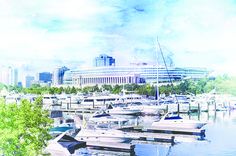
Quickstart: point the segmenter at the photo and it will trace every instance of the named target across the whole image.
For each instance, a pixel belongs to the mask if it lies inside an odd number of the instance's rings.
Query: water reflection
[[[194,120],[207,121],[208,124],[202,128],[206,129],[205,136],[200,135],[198,136],[192,135],[174,134],[177,143],[173,146],[169,145],[157,144],[136,144],[135,151],[135,155],[140,156],[146,155],[151,156],[161,156],[165,155],[174,156],[183,156],[188,155],[195,156],[204,155],[202,156],[215,155],[236,155],[236,146],[234,142],[236,137],[236,111],[221,111],[217,112],[211,111],[213,112],[208,112],[185,114],[181,114],[182,118]],[[150,126],[153,121],[160,120],[160,116],[117,116],[120,117],[124,117],[128,119],[130,123],[134,123],[140,126]],[[105,151],[97,150],[85,149],[81,153],[81,149],[77,151],[77,155],[110,155],[114,156],[127,155],[131,154],[124,152],[117,152]]]

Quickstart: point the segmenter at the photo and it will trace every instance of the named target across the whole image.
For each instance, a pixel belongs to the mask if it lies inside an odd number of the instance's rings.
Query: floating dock
[[[146,131],[151,132],[156,132],[171,133],[185,134],[196,135],[205,135],[205,129],[189,129],[177,128],[161,127],[149,127],[145,129]]]
[[[92,148],[107,149],[117,151],[122,151],[127,152],[134,153],[134,151],[135,145],[134,145],[130,143],[122,143],[106,142],[96,142],[86,141],[87,148],[88,147]]]
[[[151,127],[135,126],[127,126],[125,127],[121,127],[120,130],[128,131],[132,130],[130,131],[145,132],[150,132],[155,134],[156,133],[160,133],[175,134],[175,133],[178,134],[196,135],[202,136],[200,135],[205,135],[205,129],[195,129],[179,128],[163,127]]]
[[[175,142],[175,136],[166,134],[155,133],[143,132],[127,132],[127,137],[131,138],[135,140],[142,140],[144,141],[149,140],[159,142],[164,142],[171,143],[173,146]]]

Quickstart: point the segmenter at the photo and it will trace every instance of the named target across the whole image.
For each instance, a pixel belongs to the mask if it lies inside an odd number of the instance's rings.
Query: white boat
[[[161,111],[166,109],[166,106],[162,105],[148,104],[143,104],[140,102],[134,102],[136,103],[132,103],[128,104],[128,107],[132,109],[139,109],[142,113],[147,114],[160,114],[160,112],[163,112]]]
[[[72,137],[68,135],[67,136],[65,131],[64,133],[63,133],[59,135],[55,138],[53,140],[49,140],[47,147],[44,149],[44,153],[47,153],[53,156],[71,156],[72,154],[74,155],[75,150],[79,148],[85,147],[87,143],[78,141]]]
[[[93,116],[90,119],[89,117],[89,122],[92,124],[98,125],[99,124],[108,124],[109,126],[109,128],[116,129],[120,128],[125,125],[127,125],[129,120],[124,118],[119,117],[115,117],[111,115],[104,110],[100,110],[102,111],[95,112]]]
[[[80,104],[82,106],[80,107],[87,108],[100,108],[106,106],[107,104],[111,104],[116,103],[119,97],[118,95],[110,95],[108,96],[93,96],[87,97],[82,100]]]
[[[58,100],[56,96],[54,95],[47,94],[43,96],[43,104],[46,105],[51,105],[58,104]]]
[[[15,95],[7,95],[5,99],[7,105],[8,104],[13,104],[11,103],[19,104],[21,100],[21,96],[17,94],[13,94]]]
[[[189,129],[200,129],[205,125],[208,123],[204,122],[193,120],[184,119],[179,116],[175,114],[172,114],[168,113],[164,115],[160,120],[161,121],[155,121],[152,123],[152,127],[163,128],[172,128]]]
[[[141,96],[137,94],[122,94],[124,95],[120,95],[118,101],[116,102],[121,103],[128,103],[126,104],[131,103],[139,102],[144,103],[150,103],[150,100],[147,99],[142,97],[143,96]]]
[[[88,141],[105,142],[119,142],[119,143],[128,141],[129,140],[131,139],[127,138],[126,132],[120,131],[121,130],[107,129],[81,129],[77,135],[76,135],[75,139],[79,140],[80,141]]]
[[[104,123],[109,122],[125,122],[129,120],[123,118],[119,118],[112,116],[104,110],[100,110],[102,111],[95,112],[95,113],[89,120],[89,121],[96,122],[100,122]]]
[[[108,110],[107,108],[108,113],[114,115],[112,114],[117,115],[131,115],[140,114],[141,112],[141,110],[139,109],[131,108],[124,104],[117,104],[115,105],[109,105]]]

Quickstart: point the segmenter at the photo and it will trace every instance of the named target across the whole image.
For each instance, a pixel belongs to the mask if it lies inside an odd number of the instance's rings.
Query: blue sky
[[[156,61],[156,36],[158,35],[163,51],[166,56],[171,55],[176,66],[201,67],[206,67],[221,72],[236,74],[236,69],[234,71],[236,51],[236,0],[126,0],[24,0],[0,0],[0,51],[2,63],[10,63],[16,64],[29,70],[35,66],[47,69],[55,65],[70,64],[70,62],[75,66],[80,65],[87,66],[91,66],[93,58],[101,53],[105,53],[114,56],[118,65],[125,65],[131,62],[139,62],[143,61],[152,63]]]

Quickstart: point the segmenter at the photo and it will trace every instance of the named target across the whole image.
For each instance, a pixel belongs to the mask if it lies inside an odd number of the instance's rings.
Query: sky
[[[160,55],[156,40],[157,36],[161,45],[162,50],[165,56],[173,59],[175,66],[182,67],[204,67],[213,70],[217,73],[224,73],[236,75],[236,70],[234,70],[236,54],[236,0],[125,0],[22,0],[0,0],[0,60],[1,64],[11,64],[23,68],[24,71],[33,71],[37,69],[48,70],[56,66],[65,65],[72,68],[84,66],[92,66],[94,57],[104,53],[113,56],[116,60],[116,65],[127,65],[133,62],[140,62],[157,63],[157,54],[160,61]]]

